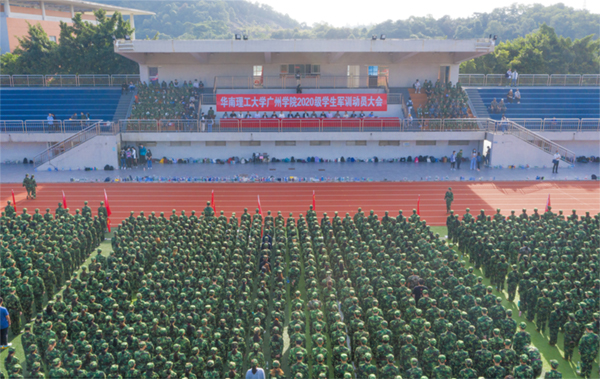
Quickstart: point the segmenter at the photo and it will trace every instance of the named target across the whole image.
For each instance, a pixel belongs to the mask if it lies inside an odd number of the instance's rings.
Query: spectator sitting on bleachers
[[[467,96],[458,82],[454,87],[450,81],[445,86],[439,80],[433,85],[431,81],[426,80],[423,86],[428,97],[425,107],[426,112],[422,115],[437,118],[448,118],[467,117],[468,113],[466,105],[467,100]]]
[[[519,89],[517,88],[514,94],[514,100],[518,103],[516,104],[520,104],[521,96]]]
[[[490,105],[488,108],[489,111],[493,113],[497,113],[499,112],[499,108],[498,103],[495,97],[490,104]]]
[[[512,89],[510,89],[506,96],[507,100],[508,103],[512,103],[514,98],[514,95]]]
[[[419,79],[417,79],[415,83],[414,82],[413,87],[415,91],[415,93],[420,93],[421,91],[421,82],[420,84]]]
[[[198,100],[190,88],[184,86],[182,87],[159,88],[155,86],[149,86],[144,83],[139,86],[135,104],[132,109],[131,116],[132,119],[165,119],[169,118],[174,119],[195,119],[199,116],[197,112],[198,106]]]

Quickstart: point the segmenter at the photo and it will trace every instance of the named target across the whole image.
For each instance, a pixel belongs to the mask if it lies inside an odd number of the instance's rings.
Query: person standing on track
[[[34,175],[32,175],[30,179],[30,184],[31,194],[33,199],[36,199],[37,193],[36,194],[37,183],[34,177]]]
[[[455,151],[453,151],[451,156],[450,159],[451,166],[451,170],[455,170],[456,161],[457,156]]]
[[[29,199],[31,195],[31,188],[29,174],[26,174],[24,180],[23,178],[22,186],[26,188],[27,194],[27,199]]]
[[[444,198],[446,202],[447,214],[450,213],[451,207],[451,205],[454,199],[453,193],[451,187],[449,187],[447,192],[446,193]]]
[[[462,162],[463,155],[463,151],[461,148],[456,156],[456,168],[457,170],[460,169],[460,166]]]
[[[556,151],[553,157],[552,164],[553,162],[553,166],[552,173],[558,173],[558,168],[561,157],[561,156],[558,151]]]

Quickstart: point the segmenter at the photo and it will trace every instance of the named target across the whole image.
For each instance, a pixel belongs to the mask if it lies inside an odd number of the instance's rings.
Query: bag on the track
[[[412,156],[408,156],[406,160],[408,162],[413,162],[413,160]]]

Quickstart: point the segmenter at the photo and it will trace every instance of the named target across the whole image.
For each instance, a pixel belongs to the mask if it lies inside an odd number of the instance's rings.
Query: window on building
[[[57,41],[57,37],[55,36],[49,36],[49,40],[56,43]]]
[[[296,146],[296,141],[275,141],[275,146]]]
[[[368,75],[371,76],[378,76],[378,66],[369,66],[368,69]]]
[[[206,146],[226,146],[226,141],[206,141]]]
[[[419,146],[434,146],[436,145],[436,141],[432,141],[422,140],[420,141],[416,141],[416,145]]]
[[[398,146],[400,145],[400,141],[397,141],[387,140],[385,141],[379,141],[379,146]]]
[[[253,66],[253,74],[255,77],[264,75],[263,74],[263,66],[261,65],[257,65]]]
[[[469,141],[467,140],[450,140],[449,142],[448,140],[448,145],[451,146],[462,146],[469,145]]]
[[[332,141],[310,141],[310,146],[330,146],[331,142]]]
[[[170,144],[170,146],[191,146],[191,142],[189,141],[171,141]]]
[[[240,141],[240,146],[261,146],[261,141]]]
[[[367,145],[366,140],[357,140],[355,141],[346,141],[346,145],[349,146],[365,146]]]
[[[302,76],[311,75],[320,75],[320,65],[302,64],[288,64],[286,65],[280,65],[280,73],[282,74],[295,75],[298,71]]]

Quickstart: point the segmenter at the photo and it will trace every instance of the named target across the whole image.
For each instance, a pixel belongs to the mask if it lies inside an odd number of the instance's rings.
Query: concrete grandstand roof
[[[264,55],[264,63],[276,62],[275,55],[302,54],[321,55],[326,62],[334,63],[350,56],[368,55],[372,57],[376,55],[383,56],[392,63],[396,63],[412,57],[418,54],[452,54],[457,63],[490,53],[494,50],[495,43],[490,39],[447,40],[427,39],[411,39],[403,40],[397,39],[373,40],[369,39],[353,40],[317,40],[313,39],[293,40],[232,40],[141,40],[129,41],[119,40],[115,45],[115,52],[125,56],[139,63],[143,63],[150,54],[156,58],[161,55],[177,56],[192,56],[202,63],[209,63],[209,59],[218,56],[226,56],[233,58],[244,56],[250,58],[255,55]],[[214,63],[222,63],[217,58]]]
[[[117,6],[86,1],[76,0],[44,0],[44,4],[53,4],[71,6],[71,5],[78,8],[89,8],[92,10],[103,9],[108,12],[119,12],[125,15],[155,15],[155,13],[153,12],[130,8],[121,7]],[[30,1],[10,0],[10,4],[17,5],[20,3],[26,3]]]

